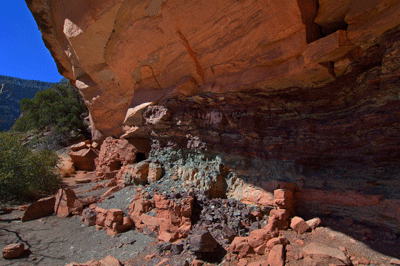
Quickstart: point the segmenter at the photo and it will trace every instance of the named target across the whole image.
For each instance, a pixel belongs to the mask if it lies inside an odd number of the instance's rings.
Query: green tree
[[[68,80],[64,79],[61,82],[46,90],[37,92],[32,100],[25,98],[20,101],[20,108],[23,113],[22,117],[18,118],[14,125],[13,130],[21,132],[24,132],[31,129],[37,129],[45,127],[53,127],[58,133],[67,134],[72,131],[88,136],[86,126],[83,122],[82,115],[88,112],[83,100],[83,99],[78,90],[71,85]]]
[[[18,200],[37,199],[59,188],[61,184],[61,180],[55,169],[59,159],[55,152],[46,150],[34,151],[22,145],[21,136],[7,132],[0,132],[0,201],[11,200]]]

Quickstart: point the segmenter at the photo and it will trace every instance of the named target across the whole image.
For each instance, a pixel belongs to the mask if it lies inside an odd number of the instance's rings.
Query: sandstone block
[[[270,231],[265,229],[258,229],[250,232],[250,234],[248,237],[248,241],[249,245],[253,248],[255,248],[265,243],[272,238],[278,234],[274,231]]]
[[[71,151],[78,151],[83,149],[87,149],[87,145],[85,141],[82,141],[82,142],[75,144],[71,146],[70,147]]]
[[[144,109],[145,109],[152,104],[154,103],[150,102],[146,102],[144,103],[143,103],[134,107],[135,108],[129,108],[127,111],[123,124],[129,126],[141,126],[143,122],[143,116],[142,114]]]
[[[263,243],[263,244],[255,248],[254,249],[255,253],[256,253],[260,255],[264,255],[266,253],[267,249],[267,243]]]
[[[159,227],[159,223],[157,218],[155,217],[150,216],[145,214],[140,215],[140,217],[141,222],[144,224],[145,228],[146,227],[152,231],[155,232],[157,231]],[[134,220],[132,217],[131,218]]]
[[[106,215],[106,219],[111,221],[114,222],[118,222],[122,221],[123,217],[123,211],[119,209],[108,209]]]
[[[229,251],[234,253],[238,253],[238,257],[241,258],[245,257],[246,256],[253,251],[251,246],[249,245],[248,240],[246,237],[235,237],[231,244],[229,248]]]
[[[69,188],[65,188],[67,189],[59,189],[58,193],[56,195],[55,200],[54,211],[58,217],[66,218],[67,217],[72,214],[77,215],[81,214],[83,210],[82,204],[81,203],[76,196],[73,190]]]
[[[153,199],[154,199],[155,205],[155,207],[159,210],[168,210],[173,206],[173,202],[172,201],[165,198],[164,196],[156,194]]]
[[[106,225],[104,224],[106,220],[106,211],[104,212],[98,210],[101,208],[97,208],[95,209],[96,215],[96,226],[102,226],[102,227]]]
[[[76,151],[71,151],[69,154],[74,165],[77,170],[82,170],[91,171],[95,170],[95,158],[97,158],[97,154],[91,149],[83,149]]]
[[[131,164],[135,162],[137,153],[139,152],[137,147],[136,147],[127,140],[125,139],[115,139],[111,137],[107,137],[101,145],[99,154],[96,160],[96,174],[99,176],[103,176],[107,173],[113,172],[112,176],[115,174],[114,171],[118,171],[126,165]]]
[[[22,222],[24,222],[40,218],[51,214],[54,213],[54,208],[56,200],[57,199],[54,196],[41,199],[27,206],[27,207],[21,219]]]
[[[280,230],[285,230],[289,225],[289,212],[285,209],[274,209],[270,211],[270,217],[267,225],[264,229],[269,230],[267,231]]]
[[[158,266],[167,266],[167,262],[169,261],[169,258],[162,258],[160,262],[155,265]]]
[[[158,238],[160,241],[167,242],[172,242],[178,238],[178,234],[176,233],[171,233],[165,231],[161,232],[158,236]]]
[[[134,227],[134,223],[130,217],[123,217],[122,224],[123,225],[118,226],[118,232],[122,232],[132,229]]]
[[[92,142],[91,144],[91,148],[95,149],[96,150],[100,149],[100,147],[99,143],[95,142]]]
[[[3,248],[3,258],[8,259],[14,259],[19,257],[24,253],[25,249],[24,249],[25,247],[23,243],[19,243],[17,244],[12,244],[8,245]]]
[[[321,224],[321,219],[319,218],[315,218],[311,219],[307,221],[306,222],[311,229],[315,229],[317,227]]]
[[[270,266],[284,266],[285,264],[284,254],[285,250],[283,245],[279,244],[274,246],[273,247],[269,254],[268,258],[268,262]]]
[[[278,190],[274,190],[274,198],[277,199],[281,199],[291,201],[293,200],[293,191],[288,189],[276,189]]]
[[[145,127],[140,127],[134,126],[130,127],[125,125],[124,130],[125,133],[120,136],[120,138],[123,138],[131,140],[131,139],[138,138],[145,140],[148,138],[148,132],[147,132]]]
[[[301,234],[305,233],[306,231],[310,230],[310,229],[309,225],[300,217],[297,216],[293,217],[291,221],[290,226],[296,233]]]
[[[142,213],[146,213],[151,210],[152,206],[151,202],[147,200],[140,199],[136,200],[134,198],[133,200],[128,208],[129,208],[130,212],[130,213],[134,213],[137,215],[141,215]]]

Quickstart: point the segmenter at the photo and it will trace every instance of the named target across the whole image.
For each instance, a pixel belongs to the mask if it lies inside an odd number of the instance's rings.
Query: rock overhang
[[[238,91],[251,88],[259,88],[268,91],[290,87],[312,87],[321,86],[334,80],[336,76],[344,72],[351,62],[358,59],[360,52],[380,43],[382,33],[399,25],[400,1],[377,0],[366,3],[362,1],[299,0],[271,1],[241,1],[227,0],[215,2],[208,2],[169,0],[125,1],[120,0],[84,1],[46,1],[28,0],[28,4],[41,30],[43,39],[56,61],[61,74],[68,78],[80,89],[90,110],[94,137],[101,138],[111,135],[118,137],[123,133],[122,126],[127,110],[145,102],[156,102],[163,98],[176,94],[190,96],[204,92],[216,93]]]

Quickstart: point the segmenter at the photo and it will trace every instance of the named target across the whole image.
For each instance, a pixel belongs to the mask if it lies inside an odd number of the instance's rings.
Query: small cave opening
[[[138,163],[147,159],[145,153],[140,152],[136,154],[136,161],[134,162]]]

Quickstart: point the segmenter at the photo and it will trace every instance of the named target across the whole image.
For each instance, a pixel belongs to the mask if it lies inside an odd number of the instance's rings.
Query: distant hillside
[[[55,85],[55,83],[46,82],[34,80],[29,80],[23,79],[0,75],[0,91],[4,83],[3,89],[0,93],[0,127],[2,131],[6,131],[12,127],[15,121],[21,114],[20,108],[19,101],[24,98],[28,98],[33,99],[34,96],[38,91],[47,89]]]

